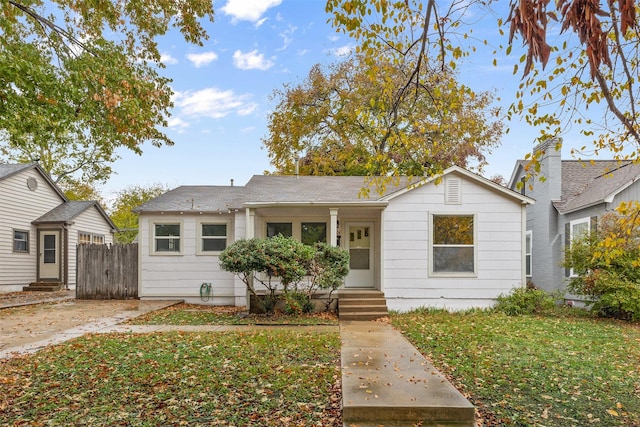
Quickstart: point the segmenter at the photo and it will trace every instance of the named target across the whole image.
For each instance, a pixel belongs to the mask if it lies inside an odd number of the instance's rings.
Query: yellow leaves
[[[618,417],[619,415],[619,413],[615,410],[611,409],[607,409],[607,413],[611,415],[611,416]]]

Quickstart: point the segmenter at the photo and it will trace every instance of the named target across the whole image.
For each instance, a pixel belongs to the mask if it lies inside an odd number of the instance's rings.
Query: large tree
[[[22,161],[40,160],[40,164],[60,183],[105,181],[112,173],[110,166],[117,157],[116,148],[125,147],[139,154],[144,143],[160,146],[173,143],[163,131],[171,106],[170,80],[160,75],[159,69],[163,67],[155,39],[173,27],[178,27],[188,42],[200,44],[206,35],[199,21],[203,16],[213,20],[212,2],[208,0],[175,1],[171,0],[141,0],[92,2],[80,0],[2,0],[0,20],[0,153],[6,159]]]
[[[169,190],[169,186],[162,184],[152,184],[145,186],[135,185],[127,187],[119,191],[116,195],[112,206],[109,210],[110,217],[119,230],[115,237],[116,242],[125,244],[133,242],[137,236],[138,232],[138,215],[131,210],[154,198],[159,196]]]
[[[630,0],[608,0],[604,2],[589,0],[510,0],[510,14],[498,18],[499,31],[505,25],[509,26],[509,42],[503,46],[507,54],[511,54],[516,41],[522,37],[526,52],[519,58],[524,68],[514,67],[514,75],[525,75],[516,94],[516,100],[508,109],[508,118],[522,119],[540,131],[538,140],[560,136],[576,127],[590,143],[573,153],[579,155],[608,151],[616,158],[640,158],[640,119],[637,105],[640,94],[639,72],[640,41],[638,30],[637,2]],[[423,58],[407,76],[405,85],[397,92],[399,100],[404,97],[421,74],[428,73],[428,58],[436,59],[444,66],[454,67],[459,58],[473,54],[473,28],[465,19],[475,19],[482,10],[498,3],[494,0],[456,0],[445,2],[408,0],[400,1],[378,0],[327,0],[327,11],[333,14],[332,23],[336,29],[353,37],[358,43],[357,50],[374,62],[379,55],[391,55],[399,59],[409,55]],[[555,45],[549,45],[547,34],[554,34]]]
[[[436,68],[418,78],[407,96],[399,100],[397,94],[418,59],[408,57],[402,62],[381,56],[372,64],[359,54],[329,67],[314,66],[305,80],[299,84],[286,86],[272,95],[279,102],[269,117],[269,132],[263,142],[278,173],[292,174],[297,166],[299,173],[307,175],[353,175],[386,176],[398,175],[421,176],[436,174],[451,165],[480,169],[485,163],[485,154],[495,146],[501,134],[501,123],[495,120],[495,112],[490,106],[493,96],[489,93],[477,93],[456,81],[456,75],[448,68]]]

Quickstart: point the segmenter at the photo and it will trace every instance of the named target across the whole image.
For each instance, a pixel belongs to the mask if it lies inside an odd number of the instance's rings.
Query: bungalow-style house
[[[25,290],[54,290],[76,286],[76,245],[83,243],[109,244],[113,242],[113,235],[116,227],[96,201],[69,201],[44,170],[36,163],[29,164],[0,164],[0,292],[8,292]]]
[[[319,240],[348,249],[350,256],[350,271],[343,284],[346,289],[369,289],[383,291],[389,308],[403,311],[423,306],[440,307],[454,310],[491,306],[497,297],[525,284],[525,212],[532,199],[461,168],[452,166],[437,178],[388,186],[381,196],[372,189],[370,198],[359,197],[362,188],[366,186],[365,178],[344,176],[255,176],[244,186],[182,186],[168,192],[134,209],[139,213],[139,295],[141,299],[181,298],[189,302],[200,303],[199,290],[202,283],[211,283],[213,292],[208,304],[247,306],[246,286],[233,275],[220,269],[217,256],[227,245],[239,239],[266,237],[282,234],[309,244]]]
[[[559,140],[549,140],[533,148],[540,158],[540,173],[534,176],[526,172],[527,161],[523,160],[517,161],[508,186],[536,200],[535,205],[527,205],[526,268],[527,279],[532,285],[550,292],[564,290],[573,272],[563,267],[564,249],[570,244],[572,239],[595,228],[599,217],[613,210],[623,201],[640,200],[640,166],[630,161],[600,160],[593,161],[561,160],[561,151],[556,149]]]

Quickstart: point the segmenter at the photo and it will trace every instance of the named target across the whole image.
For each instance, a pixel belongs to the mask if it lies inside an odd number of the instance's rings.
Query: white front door
[[[60,231],[39,231],[39,280],[60,280],[60,239]]]
[[[354,288],[374,288],[374,240],[374,223],[352,223],[346,225],[346,246],[350,255],[350,270],[345,281],[345,287]]]

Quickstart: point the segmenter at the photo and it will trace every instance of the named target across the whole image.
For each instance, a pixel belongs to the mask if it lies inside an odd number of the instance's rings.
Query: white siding
[[[195,250],[198,243],[198,222],[228,222],[228,234],[227,245],[235,240],[234,234],[238,227],[234,223],[234,215],[194,215],[190,214],[178,215],[166,214],[157,216],[141,214],[139,218],[139,296],[144,299],[183,299],[188,302],[221,305],[234,305],[239,294],[244,295],[244,287],[239,286],[234,275],[220,269],[217,255],[198,255]],[[157,222],[165,223],[176,222],[182,223],[181,236],[181,253],[164,255],[152,253],[153,224]],[[200,287],[204,282],[211,283],[213,296],[207,303],[200,300]],[[243,212],[238,216],[243,217]]]
[[[76,286],[76,261],[77,255],[78,233],[81,232],[91,233],[93,235],[100,235],[104,237],[104,244],[113,244],[113,234],[109,225],[96,206],[92,207],[81,213],[78,217],[74,218],[73,223],[69,228],[68,233],[68,286]]]
[[[475,307],[489,307],[494,303],[496,297],[522,284],[522,212],[523,208],[519,200],[511,199],[500,193],[469,179],[461,177],[461,204],[445,204],[445,185],[424,185],[391,200],[384,214],[384,249],[383,287],[389,308],[402,311],[427,306],[457,310]],[[429,215],[439,213],[452,214],[457,213],[475,215],[477,268],[475,277],[435,277],[429,273],[430,242]]]
[[[0,181],[0,292],[21,290],[23,286],[27,285],[37,279],[37,236],[36,227],[30,223],[59,205],[63,200],[36,169],[28,169]],[[14,229],[29,231],[29,253],[13,253],[13,233]],[[27,188],[27,181],[30,177],[36,179],[38,185],[36,190],[32,191]]]

